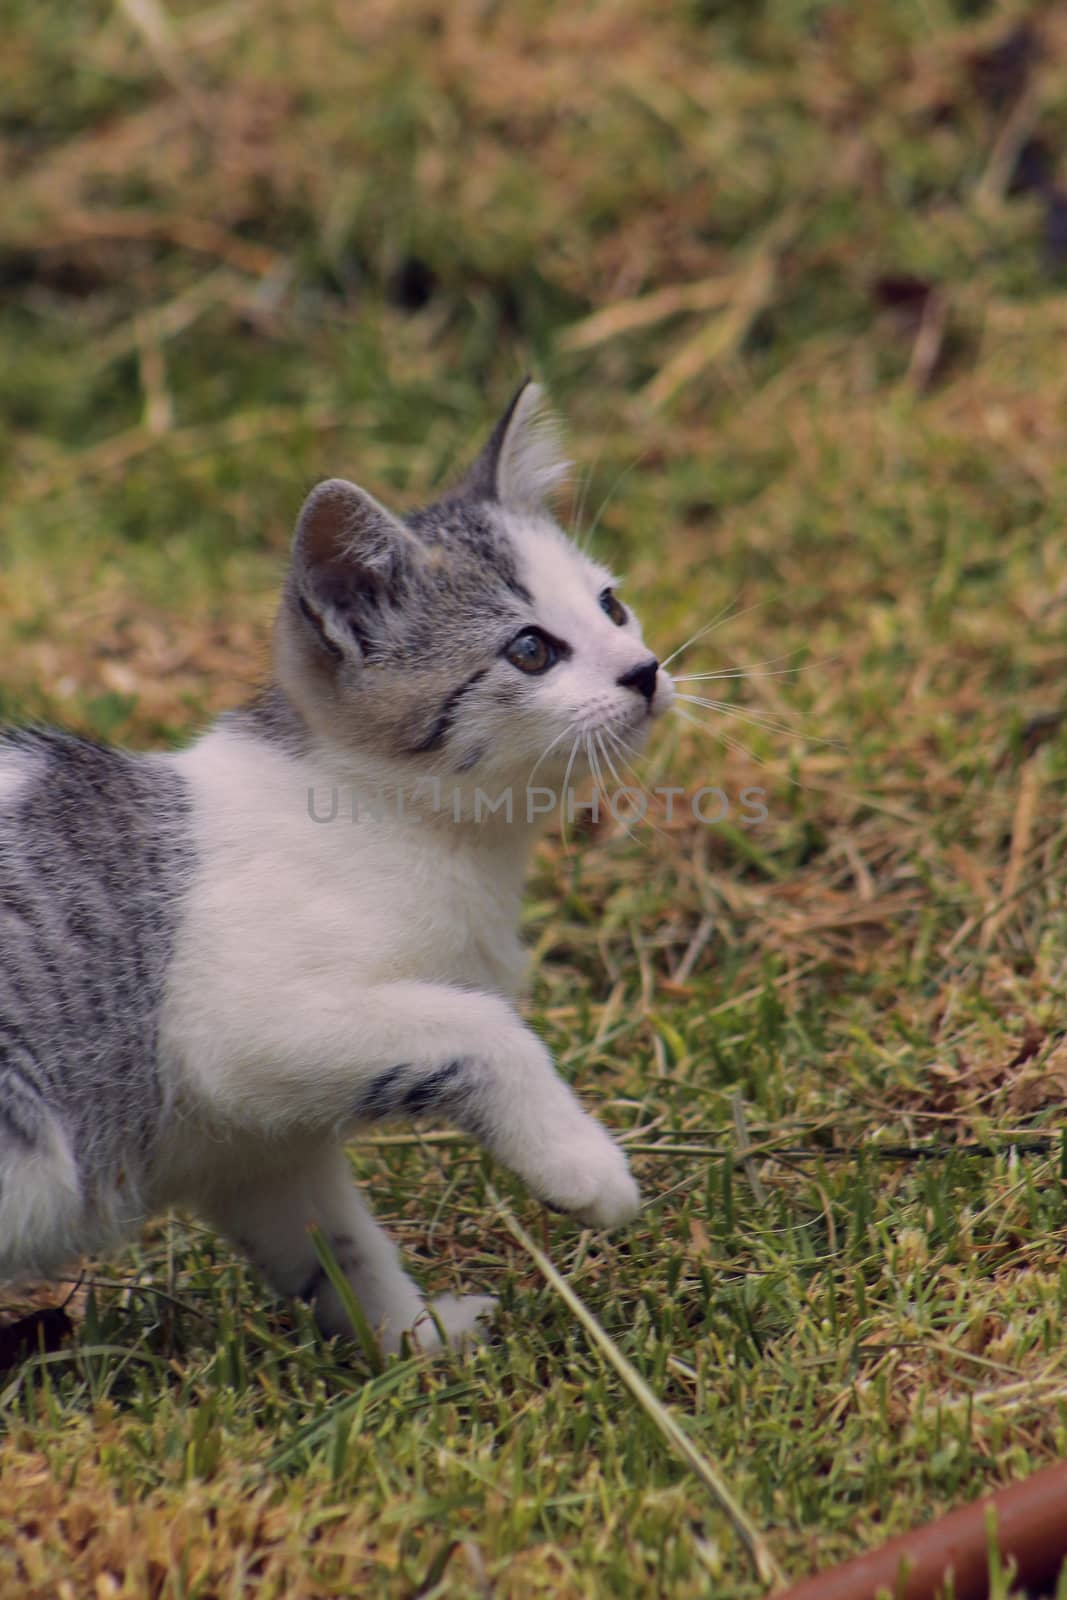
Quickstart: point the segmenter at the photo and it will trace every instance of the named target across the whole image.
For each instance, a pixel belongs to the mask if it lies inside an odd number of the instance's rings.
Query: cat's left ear
[[[411,573],[414,538],[403,524],[367,492],[346,480],[332,479],[317,485],[303,505],[295,535],[288,587],[298,620],[317,637],[320,645],[334,657],[365,654],[373,633],[381,626],[383,614],[397,604]]]
[[[545,392],[538,383],[525,379],[477,459],[454,491],[463,497],[497,502],[506,509],[529,512],[538,510],[567,477],[571,464],[564,454],[558,421],[547,406]]]

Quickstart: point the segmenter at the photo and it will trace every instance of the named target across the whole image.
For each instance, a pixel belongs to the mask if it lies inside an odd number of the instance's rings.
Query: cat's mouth
[[[646,735],[653,720],[657,720],[671,708],[675,699],[675,690],[673,682],[667,674],[661,671],[658,675],[655,690],[651,698],[639,707],[627,707],[624,712],[605,719],[604,729],[611,732]]]
[[[672,679],[662,668],[658,674],[655,693],[647,709],[647,718],[652,719],[660,717],[670,709],[675,699],[675,687]]]
[[[604,718],[591,732],[594,736],[599,735],[608,739],[620,740],[633,752],[643,747],[651,730],[653,721],[660,715],[659,711],[650,706],[635,714],[631,712],[625,715],[617,715]]]

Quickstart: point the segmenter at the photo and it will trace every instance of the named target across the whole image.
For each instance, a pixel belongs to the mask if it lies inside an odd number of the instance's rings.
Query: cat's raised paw
[[[639,1212],[641,1200],[638,1186],[629,1171],[614,1175],[610,1183],[602,1185],[591,1202],[574,1211],[574,1215],[587,1226],[602,1229],[611,1229],[630,1221]]]
[[[615,1228],[632,1219],[640,1209],[640,1190],[630,1172],[624,1155],[607,1134],[600,1131],[600,1137],[570,1150],[558,1152],[553,1172],[543,1172],[536,1189],[551,1207],[573,1216],[587,1226],[603,1229]]]

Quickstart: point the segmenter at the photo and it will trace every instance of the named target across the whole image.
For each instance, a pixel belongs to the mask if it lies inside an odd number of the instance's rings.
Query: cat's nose
[[[656,683],[659,664],[657,659],[652,658],[632,668],[617,679],[618,686],[632,689],[641,694],[650,706],[656,690]]]

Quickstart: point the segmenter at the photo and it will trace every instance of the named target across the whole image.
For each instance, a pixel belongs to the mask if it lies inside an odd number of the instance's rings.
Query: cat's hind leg
[[[45,1276],[70,1261],[86,1247],[85,1205],[78,1167],[66,1131],[21,1075],[0,1065],[0,1280],[32,1275]]]
[[[416,1347],[427,1351],[440,1345],[438,1323],[447,1343],[462,1343],[482,1337],[495,1303],[490,1297],[446,1295],[428,1304],[401,1266],[398,1249],[373,1217],[355,1186],[344,1151],[334,1144],[324,1144],[303,1155],[298,1164],[279,1170],[265,1169],[216,1194],[206,1211],[213,1222],[243,1251],[279,1293],[312,1302],[319,1325],[328,1334],[353,1332],[340,1298],[319,1261],[309,1229],[319,1227],[369,1324],[377,1332],[383,1350],[396,1351],[406,1333]]]

